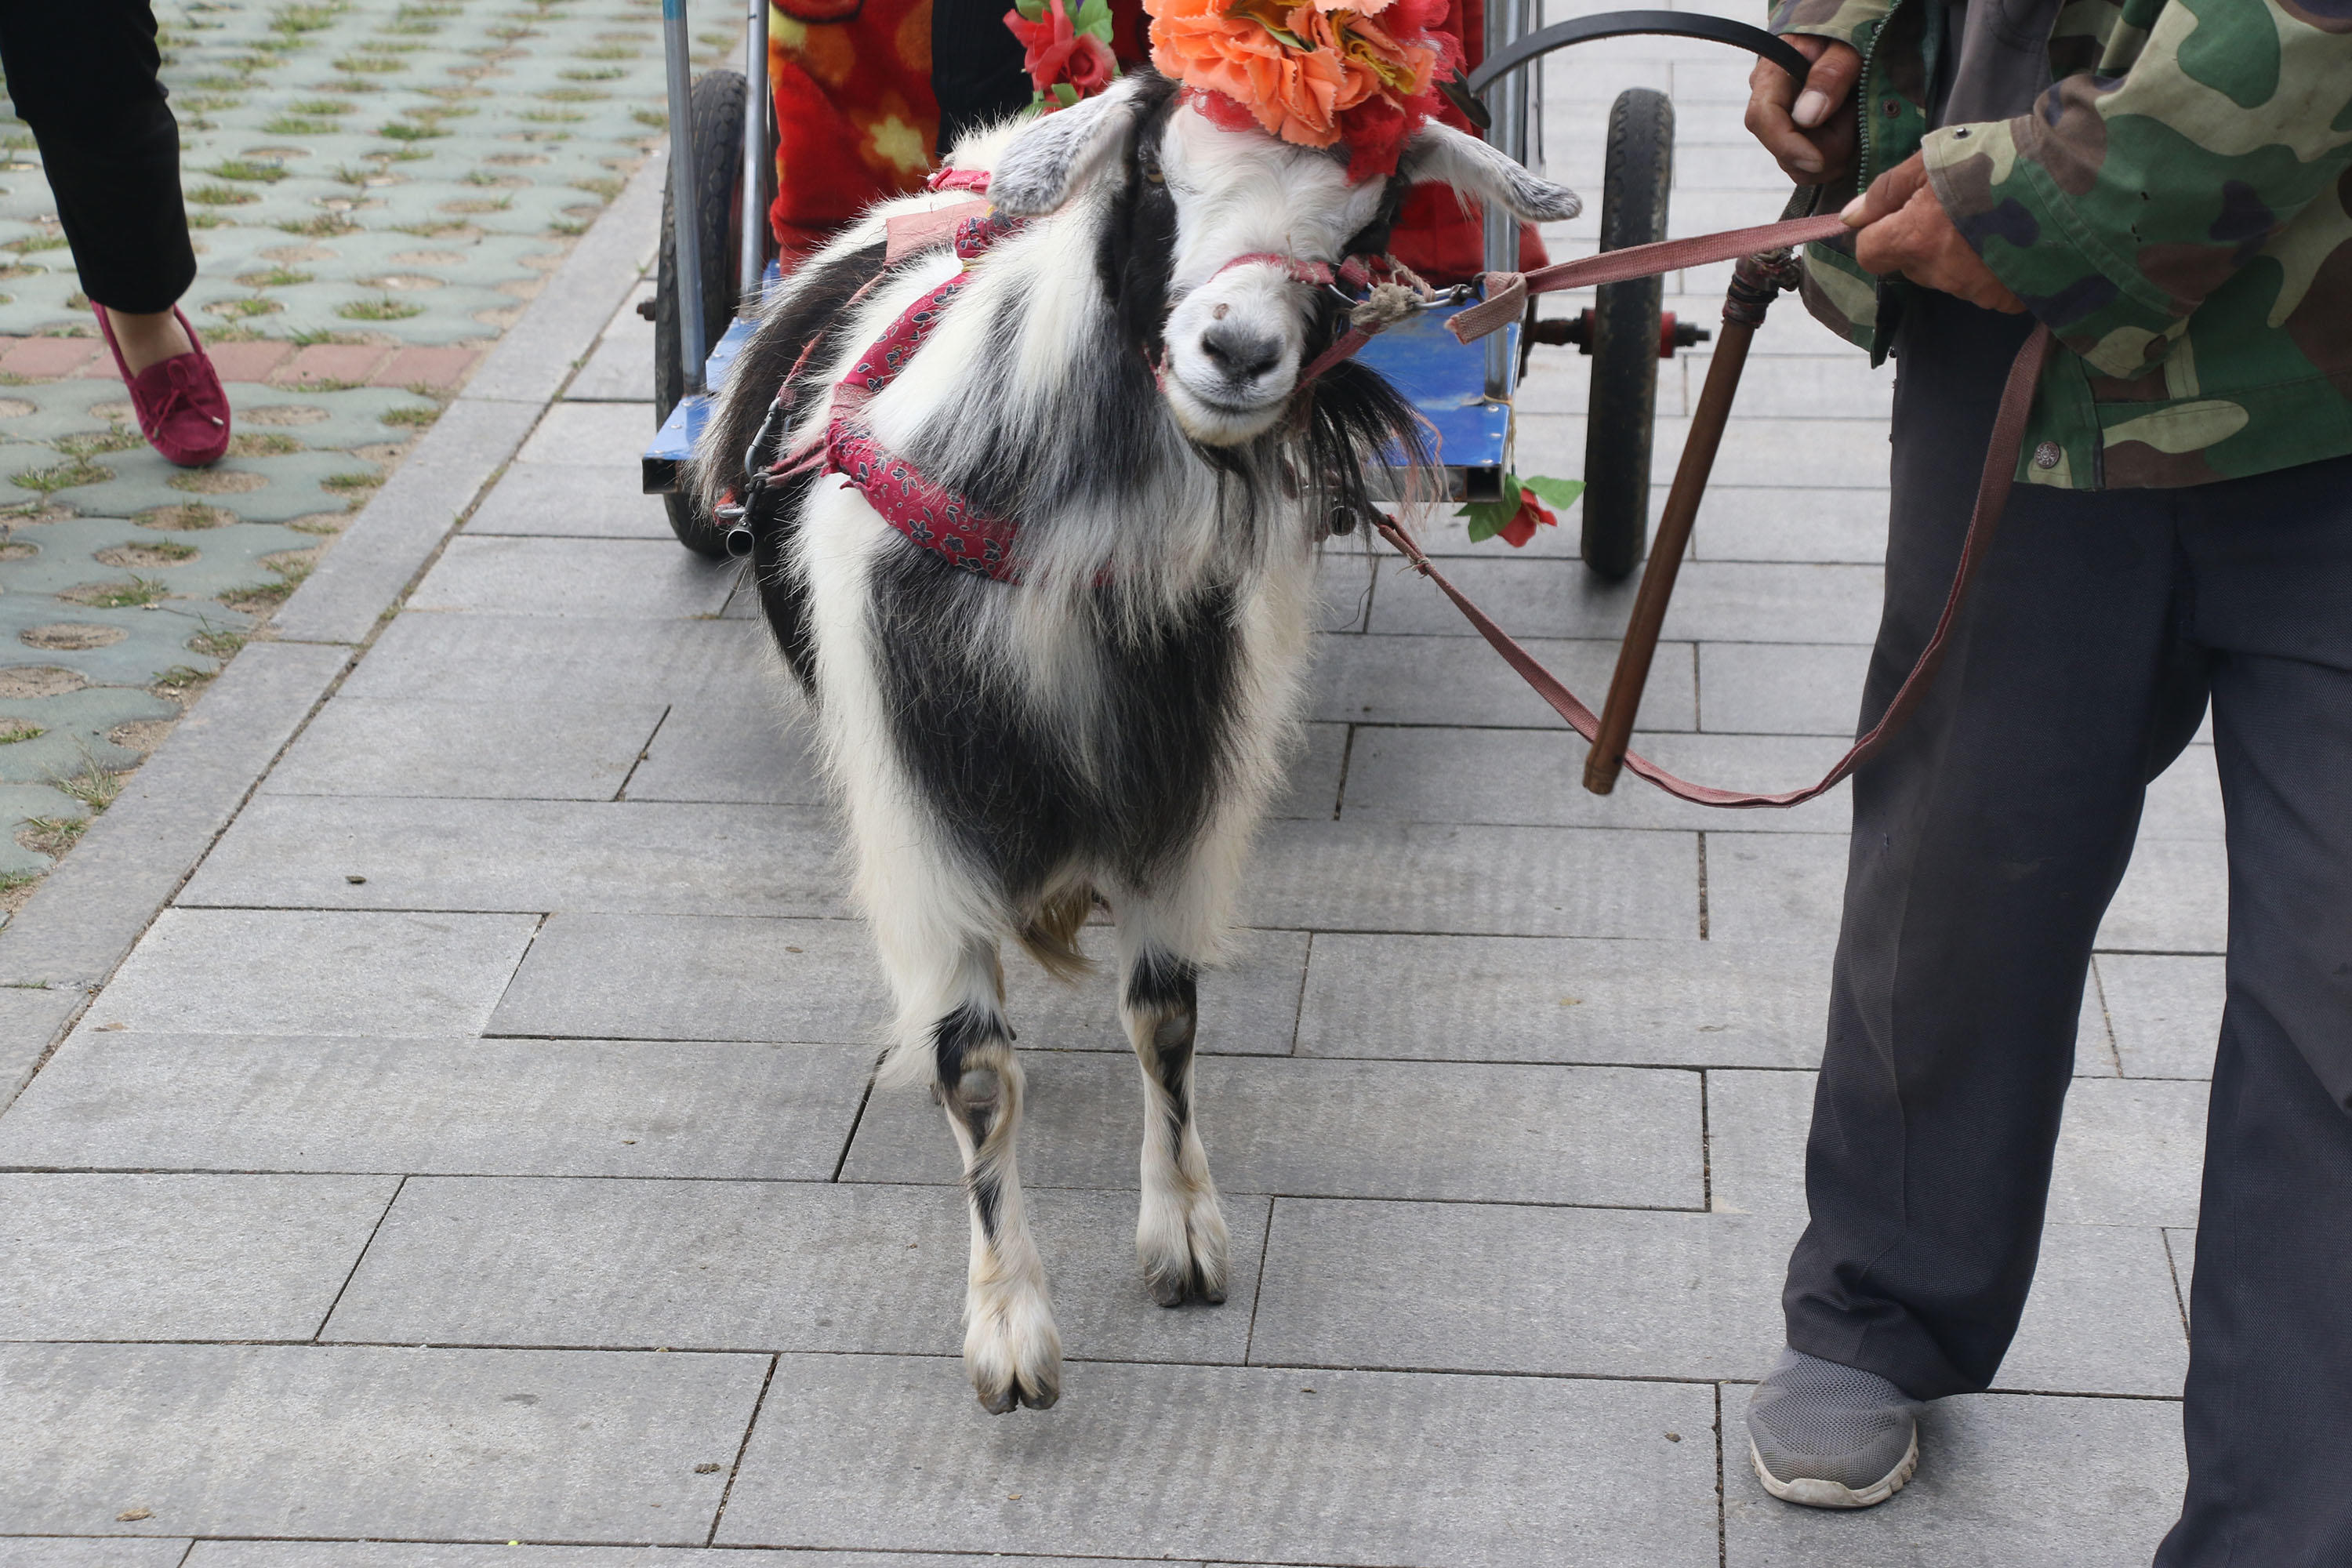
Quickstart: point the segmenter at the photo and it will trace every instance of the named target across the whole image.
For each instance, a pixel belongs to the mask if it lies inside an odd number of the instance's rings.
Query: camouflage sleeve
[[[1769,30],[1775,34],[1797,34],[1825,37],[1860,49],[1859,36],[1866,26],[1884,20],[1893,8],[1895,0],[1776,0],[1770,10]]]
[[[2111,55],[2137,46],[2137,58],[2065,76],[2042,96],[2033,112],[2004,122],[1946,127],[1926,137],[1925,163],[1938,199],[1981,258],[2065,344],[2109,376],[2136,377],[2170,354],[2192,310],[2352,166],[2352,6],[2344,0],[2128,0],[2108,45]],[[2315,265],[2342,234],[2313,252]]]

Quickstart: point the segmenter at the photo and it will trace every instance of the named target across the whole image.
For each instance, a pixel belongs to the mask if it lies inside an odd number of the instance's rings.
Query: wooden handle
[[[1677,574],[1722,437],[1753,335],[1753,325],[1727,317],[1720,331],[1673,484],[1657,528],[1584,774],[1584,786],[1596,795],[1611,794],[1622,768]]]

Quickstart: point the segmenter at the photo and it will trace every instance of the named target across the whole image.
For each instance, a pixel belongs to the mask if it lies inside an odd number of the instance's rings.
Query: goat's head
[[[1480,141],[1433,121],[1409,140],[1395,175],[1350,181],[1345,150],[1301,148],[1260,131],[1224,129],[1180,95],[1176,84],[1148,71],[1026,129],[1005,149],[994,174],[990,197],[1007,215],[1040,216],[1080,200],[1099,204],[1098,270],[1118,310],[1126,342],[1160,367],[1163,392],[1180,428],[1202,446],[1234,446],[1252,440],[1276,424],[1306,365],[1343,324],[1329,295],[1299,279],[1294,262],[1335,267],[1349,256],[1382,252],[1408,184],[1431,180],[1530,220],[1564,219],[1580,210],[1574,193],[1537,177]]]

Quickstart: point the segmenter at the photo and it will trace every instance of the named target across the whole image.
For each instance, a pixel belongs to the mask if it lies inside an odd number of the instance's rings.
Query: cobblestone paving
[[[143,755],[370,496],[639,160],[664,123],[657,5],[629,0],[499,5],[197,3],[158,5],[201,275],[184,303],[228,384],[237,433],[228,458],[202,473],[175,470],[145,447],[78,287],[28,132],[10,118],[0,186],[0,906],[17,900]],[[713,43],[730,17],[712,12],[702,22]]]
[[[884,1002],[861,930],[845,916],[829,816],[779,711],[756,615],[730,571],[678,551],[626,462],[646,421],[642,325],[625,310],[601,350],[0,1125],[0,1568],[648,1568],[697,1556],[829,1568],[973,1568],[986,1561],[1645,1568],[2135,1568],[2179,1508],[2179,1408],[2204,1100],[2221,998],[2220,808],[2205,744],[2159,782],[2096,960],[2033,1301],[1995,1391],[1929,1410],[1919,1479],[1868,1514],[1822,1515],[1771,1502],[1748,1474],[1739,1411],[1778,1342],[1780,1268],[1803,1216],[1801,1156],[1844,854],[1843,798],[1731,822],[1631,788],[1600,800],[1575,787],[1581,751],[1422,584],[1348,553],[1330,559],[1307,752],[1256,857],[1240,963],[1204,982],[1200,1110],[1241,1260],[1227,1305],[1160,1310],[1132,1271],[1136,1092],[1106,981],[1066,993],[1016,963],[1009,998],[1033,1091],[1023,1163],[1071,1363],[1056,1410],[985,1416],[957,1362],[964,1226],[950,1142],[924,1096],[866,1091]],[[1850,731],[1878,589],[1887,382],[1785,307],[1764,332],[1645,711],[1644,749],[1700,776],[1760,784],[1805,777]],[[1676,232],[1769,216],[1779,200],[1738,132],[1739,68],[1648,42],[1585,52],[1548,72],[1548,143],[1558,173],[1597,189],[1600,119],[1622,85],[1670,87],[1683,113]],[[1451,570],[1585,689],[1601,683],[1628,595],[1596,587],[1556,537],[1513,556],[1439,531]],[[1580,361],[1559,355],[1526,392],[1528,466],[1568,473],[1582,447]],[[1702,358],[1669,368],[1662,468]],[[1703,320],[1719,279],[1694,277],[1669,301]]]

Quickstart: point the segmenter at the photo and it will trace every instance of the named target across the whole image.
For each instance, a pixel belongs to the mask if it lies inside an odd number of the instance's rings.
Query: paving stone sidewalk
[[[842,896],[834,834],[736,574],[676,547],[630,458],[649,426],[643,325],[624,307],[604,342],[0,1121],[0,1568],[635,1568],[707,1558],[840,1568],[969,1568],[984,1561],[1637,1568],[2137,1568],[2178,1511],[2186,1301],[2223,939],[2219,799],[2204,743],[2158,783],[2131,871],[2101,936],[2034,1298],[1996,1391],[1930,1409],[1919,1480],[1880,1510],[1834,1516],[1775,1504],[1748,1475],[1739,1412],[1778,1343],[1780,1269],[1802,1219],[1801,1152],[1844,855],[1843,795],[1784,815],[1712,816],[1632,788],[1601,800],[1576,787],[1581,750],[1423,584],[1347,550],[1329,558],[1308,750],[1256,858],[1239,963],[1204,983],[1200,1110],[1241,1259],[1227,1305],[1159,1310],[1132,1266],[1137,1095],[1107,981],[1067,992],[1021,965],[1008,982],[1034,1096],[1023,1164],[1071,1362],[1058,1408],[994,1419],[972,1402],[957,1360],[964,1226],[951,1143],[923,1095],[867,1090],[884,994]],[[1792,781],[1835,755],[1851,726],[1878,595],[1887,381],[1784,305],[1762,336],[1644,711],[1644,750],[1711,780]],[[1546,143],[1555,173],[1595,192],[1607,101],[1626,84],[1670,89],[1682,115],[1675,233],[1771,216],[1779,196],[1738,128],[1744,67],[1645,40],[1582,51],[1547,68]],[[1517,555],[1436,530],[1451,571],[1580,687],[1602,685],[1628,602],[1572,560],[1574,519]],[[1523,466],[1571,474],[1580,459],[1583,361],[1559,355],[1524,393]],[[1668,468],[1704,355],[1666,366],[1658,466]],[[1675,281],[1669,308],[1710,317],[1713,271]],[[1597,213],[1552,237],[1563,252],[1593,244]]]
[[[316,561],[387,479],[640,161],[663,126],[658,5],[635,0],[526,0],[511,7],[334,0],[325,4],[162,4],[164,79],[182,127],[184,180],[201,271],[184,303],[228,387],[237,433],[226,459],[203,471],[176,470],[147,448],[77,283],[29,131],[12,117],[0,122],[0,635],[15,658],[0,668],[0,910],[13,909]],[[709,16],[707,50],[730,18]]]

